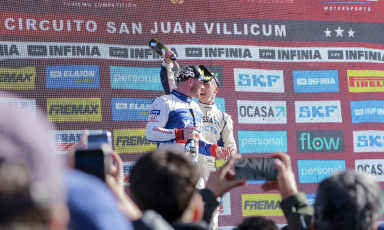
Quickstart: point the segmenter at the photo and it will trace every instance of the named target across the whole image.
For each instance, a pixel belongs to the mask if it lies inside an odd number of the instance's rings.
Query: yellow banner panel
[[[244,217],[249,216],[284,216],[284,215],[280,207],[281,198],[280,194],[242,194],[242,205],[243,215]]]
[[[49,121],[58,122],[78,121],[82,121],[95,122],[102,121],[101,106],[101,102],[100,98],[47,98],[47,117]]]
[[[114,142],[114,148],[117,153],[142,153],[150,151],[157,149],[157,144],[153,142],[148,141],[145,136],[145,129],[115,129],[117,130],[113,130]]]
[[[35,83],[36,71],[35,67],[25,67],[23,68],[0,68],[0,89],[17,90],[26,90],[35,89]]]
[[[384,71],[374,70],[349,70],[347,71],[348,79],[348,83],[349,91],[352,92],[358,92],[356,93],[365,92],[384,92]]]

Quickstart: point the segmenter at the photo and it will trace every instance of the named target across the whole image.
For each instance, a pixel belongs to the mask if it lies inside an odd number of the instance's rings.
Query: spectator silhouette
[[[0,209],[3,210],[11,209],[7,201],[7,196],[11,199],[10,197],[16,201],[12,206],[12,210],[0,224],[8,226],[11,230],[13,225],[18,225],[19,227],[14,229],[24,229],[20,226],[24,226],[27,229],[36,229],[34,226],[39,226],[37,229],[65,229],[68,221],[68,212],[65,202],[65,194],[64,189],[60,175],[60,167],[56,158],[52,153],[51,147],[49,143],[48,134],[50,127],[47,122],[41,119],[43,117],[38,110],[36,119],[32,118],[23,110],[15,108],[9,103],[0,103],[0,159],[12,168],[20,168],[18,176],[14,171],[10,171],[9,176],[15,179],[12,181],[4,177],[4,170],[1,171],[1,177],[6,181],[8,180],[9,190],[14,191],[9,194],[3,193],[1,195],[4,202],[0,202]],[[16,98],[18,97],[0,92],[0,98]],[[29,215],[30,210],[34,210],[35,215]],[[2,183],[3,191],[7,188]],[[36,218],[38,213],[41,218]]]
[[[289,224],[284,229],[297,230],[305,229],[320,230],[373,230],[377,228],[378,221],[381,215],[382,200],[382,196],[380,187],[373,176],[363,172],[351,170],[340,171],[323,180],[319,185],[313,208],[305,203],[306,197],[304,193],[298,192],[294,174],[291,167],[290,157],[284,153],[275,153],[271,156],[279,158],[274,161],[275,165],[278,171],[278,181],[269,181],[262,186],[263,190],[278,189],[282,197],[281,207]]]
[[[235,229],[236,230],[279,230],[279,229],[274,221],[267,219],[263,217],[257,216],[259,217],[250,217],[243,219],[243,221],[236,226]]]
[[[143,211],[150,210],[154,210],[159,214],[176,229],[207,229],[214,210],[219,204],[216,199],[234,187],[244,185],[244,181],[234,179],[234,173],[230,168],[233,164],[235,160],[240,158],[240,156],[235,156],[224,166],[217,171],[212,172],[207,182],[206,188],[199,192],[195,187],[200,176],[196,164],[181,153],[163,149],[159,149],[142,156],[132,169],[130,179],[132,197]],[[205,203],[204,207],[203,199]]]

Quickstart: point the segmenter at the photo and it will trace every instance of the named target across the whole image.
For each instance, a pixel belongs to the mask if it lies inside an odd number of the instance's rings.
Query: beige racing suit
[[[211,143],[215,143],[222,147],[226,148],[231,147],[236,154],[237,150],[236,145],[233,135],[233,122],[230,115],[219,110],[215,104],[205,104],[198,102],[199,106],[202,111],[202,135],[207,142]],[[206,156],[200,154],[198,160],[199,169],[202,177],[205,183],[206,183],[210,173],[211,172],[216,170],[215,158],[211,156]]]

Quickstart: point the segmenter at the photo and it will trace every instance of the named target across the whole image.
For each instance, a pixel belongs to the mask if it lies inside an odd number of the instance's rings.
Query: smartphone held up
[[[87,173],[94,175],[99,178],[105,181],[105,175],[109,173],[111,168],[112,160],[110,154],[112,150],[112,137],[111,132],[107,131],[103,131],[102,133],[93,134],[89,134],[87,138],[87,148],[80,148],[76,149],[74,157],[74,164],[75,168]]]
[[[251,180],[277,180],[278,171],[277,170],[274,165],[274,158],[268,157],[266,158],[243,158],[236,161],[234,165],[236,179]]]
[[[88,145],[100,144],[105,143],[109,145],[112,149],[112,135],[110,131],[104,131],[101,133],[92,133],[88,135],[87,140]]]

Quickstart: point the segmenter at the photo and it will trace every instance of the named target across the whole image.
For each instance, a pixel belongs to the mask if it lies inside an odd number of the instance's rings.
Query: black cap
[[[209,70],[209,69],[202,65],[190,65],[185,67],[180,71],[180,72],[177,77],[177,82],[183,81],[188,79],[191,78],[195,79],[199,79],[205,83],[210,81],[213,79],[214,79],[218,87],[220,86],[217,76],[210,71]]]
[[[201,71],[205,77],[205,80],[202,81],[207,82],[208,82],[212,80],[213,79],[218,87],[220,87],[220,84],[217,76],[209,70],[209,69],[202,65],[199,65],[199,67],[201,70]]]
[[[218,88],[219,87],[220,89],[220,83],[217,76],[216,75],[212,73],[212,80],[213,78]]]

